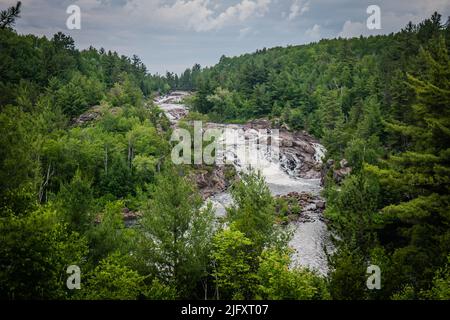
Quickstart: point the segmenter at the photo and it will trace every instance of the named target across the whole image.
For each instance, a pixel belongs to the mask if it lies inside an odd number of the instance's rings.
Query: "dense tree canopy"
[[[137,55],[131,58],[103,49],[78,50],[70,36],[58,32],[51,38],[17,34],[12,28],[21,8],[19,4],[0,12],[0,299],[368,299],[449,299],[450,215],[449,179],[450,175],[450,23],[443,24],[441,16],[437,14],[417,25],[411,23],[398,33],[383,36],[325,40],[308,45],[266,49],[234,58],[223,56],[217,65],[206,69],[197,64],[181,74],[151,75]],[[294,130],[306,130],[321,140],[328,150],[325,160],[333,159],[337,170],[343,157],[347,160],[353,172],[340,182],[329,175],[325,179],[326,217],[335,235],[336,253],[329,256],[331,270],[327,277],[290,265],[289,232],[277,223],[275,201],[262,176],[254,171],[242,175],[230,188],[234,204],[228,209],[226,219],[217,219],[188,177],[199,168],[192,166],[173,167],[170,158],[172,128],[168,119],[153,102],[153,96],[177,89],[196,91],[188,101],[192,109],[191,116],[214,121],[233,122],[264,117],[270,118],[274,124]],[[376,263],[383,271],[382,290],[369,291],[366,286],[366,266]],[[80,290],[69,290],[66,285],[67,267],[79,265],[84,279]]]
[[[440,268],[445,268],[450,249],[449,224],[449,178],[450,116],[450,68],[449,59],[450,37],[450,22],[443,24],[441,15],[436,14],[417,25],[411,23],[396,34],[348,39],[322,40],[315,44],[261,50],[234,58],[222,57],[218,65],[203,69],[195,84],[198,93],[189,102],[194,110],[207,114],[215,121],[239,121],[267,116],[276,124],[284,124],[295,130],[306,130],[320,138],[328,151],[326,160],[334,159],[338,170],[340,160],[345,158],[352,169],[352,175],[338,185],[330,175],[326,181],[325,195],[328,203],[326,214],[338,236],[338,252],[331,260],[333,270],[330,276],[330,292],[335,299],[378,298],[424,298],[423,291],[432,290],[433,279]],[[390,283],[377,293],[369,292],[361,282],[365,275],[365,269],[370,261],[376,261],[383,266],[385,283]],[[435,282],[436,290],[447,290]],[[245,213],[245,203],[240,210]],[[251,206],[259,204],[252,200]]]

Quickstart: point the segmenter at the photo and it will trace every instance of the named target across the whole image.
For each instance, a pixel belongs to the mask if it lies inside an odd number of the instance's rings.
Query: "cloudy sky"
[[[450,0],[221,0],[22,0],[23,6],[21,18],[17,23],[16,28],[19,33],[29,33],[50,36],[59,31],[69,34],[75,39],[78,47],[82,49],[91,45],[117,51],[121,54],[127,55],[138,54],[152,73],[164,73],[168,70],[179,73],[196,63],[206,66],[215,64],[222,54],[232,56],[254,51],[258,48],[309,43],[323,38],[346,37],[384,33],[400,30],[410,21],[419,22],[437,10],[444,16],[444,21],[450,14]],[[366,11],[369,5],[378,5],[381,10],[382,30],[368,30],[366,22],[369,16]],[[81,10],[81,30],[68,30],[65,23],[70,15],[65,12],[70,5],[77,5]],[[0,9],[14,4],[16,0],[0,0]]]

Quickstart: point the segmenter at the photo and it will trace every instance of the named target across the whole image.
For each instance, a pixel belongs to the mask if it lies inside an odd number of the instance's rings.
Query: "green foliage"
[[[79,73],[75,73],[67,84],[62,85],[55,79],[50,81],[50,90],[56,90],[53,94],[56,106],[60,108],[66,114],[71,117],[74,117],[80,115],[91,107],[98,105],[103,97],[104,88],[102,83],[95,79],[89,78]]]
[[[437,300],[450,300],[450,255],[448,261],[444,268],[438,270],[436,273],[432,283],[432,288],[428,291],[424,292],[423,294],[426,299]]]
[[[202,208],[203,202],[197,192],[193,189],[192,184],[182,177],[173,168],[158,176],[151,198],[143,209],[142,234],[138,259],[142,268],[159,279],[164,283],[175,287],[179,297],[184,298],[192,295],[192,291],[201,279],[207,275],[208,255],[210,249],[213,230],[213,215],[211,207]]]
[[[71,37],[60,32],[49,38],[18,34],[11,29],[20,11],[20,3],[0,12],[0,299],[173,299],[177,298],[282,299],[448,299],[450,236],[449,226],[450,100],[450,24],[443,25],[438,13],[418,25],[410,24],[399,33],[365,38],[323,40],[314,44],[262,50],[235,58],[222,57],[215,67],[205,68],[195,65],[181,74],[151,75],[137,55],[130,58],[102,49],[77,50]],[[196,90],[187,103],[193,112],[186,120],[241,122],[258,117],[267,117],[275,123],[297,130],[307,130],[321,140],[328,150],[327,159],[348,160],[353,173],[339,185],[326,179],[327,208],[325,213],[336,236],[337,253],[330,257],[331,271],[326,280],[307,270],[290,268],[287,247],[288,233],[277,225],[287,214],[301,211],[297,204],[273,199],[260,174],[247,174],[231,188],[234,205],[229,209],[225,229],[215,227],[212,208],[205,205],[190,182],[168,165],[170,122],[151,101],[156,96],[172,89]],[[65,285],[67,267],[73,264],[81,266],[83,273],[82,291],[68,292]],[[382,270],[382,290],[369,292],[366,287],[366,266],[377,264]],[[133,227],[126,227],[122,217],[125,207],[144,215]],[[226,171],[227,180],[235,177],[235,171]],[[96,120],[83,120],[93,115]]]
[[[307,269],[289,269],[290,258],[288,253],[278,250],[266,250],[261,256],[257,276],[259,281],[258,290],[258,297],[265,300],[323,300],[330,299],[325,280]]]
[[[380,144],[379,139],[375,136],[373,136],[367,140],[360,138],[355,138],[348,142],[348,144],[344,152],[345,159],[347,159],[351,168],[355,172],[359,172],[363,168],[364,164],[376,164],[381,157],[383,153],[382,149],[380,148]]]
[[[58,221],[56,213],[48,208],[42,208],[23,217],[11,216],[0,218],[0,276],[0,298],[5,299],[64,299],[68,297],[65,280],[67,267],[71,265],[82,266],[87,252],[86,241],[76,233],[70,232],[65,225]]]
[[[367,289],[366,285],[367,277],[366,271],[367,265],[363,256],[358,251],[350,249],[348,246],[341,246],[338,251],[331,259],[331,271],[329,277],[329,291],[333,299],[338,300],[364,300],[367,296]]]
[[[38,186],[41,182],[40,173],[40,164],[36,161],[37,151],[36,137],[34,135],[34,126],[32,118],[29,114],[23,112],[12,107],[7,107],[0,115],[0,202],[1,216],[10,211],[20,214],[29,209],[30,205],[37,200],[37,190]]]
[[[145,290],[144,281],[144,277],[141,276],[135,271],[126,266],[124,262],[124,258],[116,254],[114,254],[99,262],[96,268],[85,277],[85,283],[81,288],[77,296],[78,299],[89,300],[135,300],[139,298]]]
[[[235,204],[227,210],[229,222],[233,224],[235,228],[244,234],[247,238],[251,240],[257,253],[259,253],[267,246],[273,243],[275,234],[274,221],[275,223],[275,210],[274,201],[270,192],[261,173],[250,172],[249,174],[245,174],[233,187],[231,192]]]
[[[288,216],[290,212],[289,204],[287,200],[282,198],[279,198],[275,199],[275,206],[277,214],[278,214],[281,218],[282,219]]]
[[[0,207],[1,249],[0,296],[5,299],[60,299],[73,298],[73,292],[66,291],[66,268],[72,264],[81,266],[84,274],[106,269],[114,277],[121,276],[114,285],[128,284],[125,278],[142,277],[120,261],[110,261],[97,264],[115,252],[126,253],[135,250],[135,230],[125,228],[121,211],[137,190],[141,190],[154,181],[154,177],[168,151],[166,137],[154,128],[169,129],[166,118],[147,109],[144,105],[144,95],[150,96],[156,91],[168,91],[167,82],[163,77],[150,75],[138,57],[129,58],[94,48],[78,51],[72,38],[61,33],[55,34],[50,40],[29,35],[19,35],[10,29],[19,11],[19,4],[13,13],[12,9],[1,11],[0,46],[0,134]],[[98,278],[90,280],[89,285],[96,288],[87,298],[171,298],[175,296],[174,289],[155,281],[147,281],[138,295],[132,295],[132,285],[119,292],[112,290],[109,296],[108,279],[101,271]],[[88,121],[73,129],[70,119],[78,116],[88,110],[98,115],[97,121]]]
[[[266,250],[259,256],[255,256],[251,240],[245,237],[242,232],[236,230],[233,224],[230,229],[226,229],[218,233],[213,240],[213,250],[211,255],[214,267],[212,274],[216,288],[217,299],[254,299],[277,300],[321,300],[330,298],[325,280],[312,272],[305,269],[289,269],[290,257],[286,250],[274,247]]]
[[[450,115],[442,104],[448,102],[449,59],[447,50],[442,38],[432,40],[432,48],[428,51],[421,50],[419,57],[423,64],[423,72],[420,80],[412,76],[409,77],[409,84],[416,94],[416,101],[412,108],[412,118],[407,122],[388,127],[410,139],[409,151],[398,154],[378,166],[367,166],[366,170],[378,177],[383,203],[380,219],[383,228],[379,233],[379,238],[392,252],[392,263],[396,270],[396,279],[402,279],[406,291],[414,290],[414,297],[418,297],[421,290],[425,290],[439,267],[444,263],[450,251],[449,243],[448,214],[450,205],[448,171],[448,154],[449,142],[446,132],[450,126]]]
[[[122,200],[115,202],[108,202],[103,211],[97,216],[95,225],[90,227],[86,234],[89,242],[90,252],[90,256],[93,262],[95,263],[115,252],[119,252],[125,254],[131,251],[134,247],[133,245],[135,240],[136,234],[135,230],[126,228],[123,219],[122,213],[125,206]]]
[[[354,175],[345,180],[343,184],[339,188],[333,185],[328,187],[326,192],[329,202],[325,211],[325,215],[332,220],[332,226],[338,231],[340,236],[344,242],[355,241],[363,251],[372,245],[373,238],[371,233],[377,221],[376,214],[380,205],[379,203],[380,193],[377,180],[369,175],[363,174],[358,175]]]
[[[213,240],[213,249],[211,255],[213,262],[213,270],[212,274],[216,287],[216,294],[218,299],[251,299],[255,290],[256,282],[256,276],[253,270],[253,262],[255,258],[255,254],[252,250],[253,244],[251,240],[245,237],[242,232],[235,230],[233,225],[233,228],[224,230],[216,234]]]
[[[0,29],[3,29],[12,27],[15,23],[16,18],[20,18],[21,6],[21,1],[18,1],[15,6],[13,6],[5,10],[0,11]]]
[[[74,177],[70,183],[66,185],[62,185],[55,201],[55,206],[63,221],[68,224],[71,230],[83,233],[88,229],[93,220],[92,214],[93,198],[91,186],[90,182],[83,178],[80,171],[77,171]]]
[[[211,112],[217,116],[211,115],[211,117],[221,119],[225,119],[229,118],[233,119],[238,116],[238,107],[239,109],[238,101],[236,101],[237,96],[231,93],[227,90],[219,87],[215,90],[214,94],[208,96],[207,99],[210,104],[214,106]]]
[[[108,94],[108,100],[112,106],[117,107],[127,105],[139,105],[142,101],[143,98],[141,90],[135,85],[127,74],[121,74],[119,77],[121,78],[120,82],[116,82]]]
[[[401,291],[397,292],[392,295],[391,299],[395,301],[404,301],[415,300],[416,298],[415,294],[414,289],[412,286],[408,285],[406,285]]]
[[[85,278],[84,284],[73,298],[80,300],[135,300],[139,299],[160,300],[169,300],[177,298],[175,289],[166,285],[155,279],[148,284],[147,277],[141,275],[136,271],[130,268],[129,263],[130,258],[117,253],[113,253],[101,261]]]

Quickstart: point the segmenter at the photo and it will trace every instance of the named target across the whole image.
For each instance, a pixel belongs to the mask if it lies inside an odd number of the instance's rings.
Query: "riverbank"
[[[322,163],[326,150],[315,138],[303,131],[290,131],[285,128],[274,128],[270,120],[254,120],[242,125],[213,123],[204,124],[205,129],[224,129],[223,140],[228,140],[234,143],[224,143],[227,147],[223,154],[232,164],[238,173],[244,172],[249,168],[244,164],[252,163],[252,168],[261,171],[273,196],[280,198],[291,196],[298,196],[301,211],[296,220],[290,220],[287,227],[292,229],[293,236],[289,244],[293,248],[292,261],[292,266],[298,266],[307,267],[323,275],[328,274],[328,265],[326,252],[332,250],[329,232],[323,214],[325,202],[320,195],[322,189],[321,185]],[[227,189],[230,184],[225,177],[223,167],[217,166],[210,170],[198,170],[198,174],[192,178],[207,201],[211,202],[216,212],[216,217],[225,217],[227,208],[232,204],[232,199]],[[155,103],[164,111],[174,126],[190,112],[182,102],[189,93],[178,92],[156,99]],[[258,148],[249,154],[247,147],[248,143],[264,141],[274,137],[275,129],[278,149],[274,150],[270,148]],[[302,202],[305,197],[311,201]]]

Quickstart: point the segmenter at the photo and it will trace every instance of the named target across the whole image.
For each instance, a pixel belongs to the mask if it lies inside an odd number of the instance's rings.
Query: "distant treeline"
[[[418,25],[410,24],[399,33],[369,38],[324,40],[319,43],[296,47],[276,48],[234,58],[223,57],[218,65],[203,70],[198,64],[179,77],[170,73],[163,77],[149,74],[138,57],[129,58],[100,49],[77,50],[71,37],[58,33],[51,40],[30,35],[18,35],[12,28],[21,11],[18,5],[0,12],[0,299],[392,299],[450,299],[450,293],[450,177],[450,24],[443,24],[438,13]],[[212,168],[174,167],[171,161],[171,127],[166,115],[152,103],[152,96],[174,89],[196,90],[196,94],[188,102],[195,112],[190,116],[219,121],[239,121],[266,116],[293,129],[305,129],[320,138],[328,149],[327,160],[333,159],[326,181],[327,217],[336,235],[337,253],[330,257],[331,273],[324,278],[309,270],[290,267],[289,235],[279,222],[283,220],[276,208],[289,206],[273,198],[261,175],[253,173],[236,180],[231,189],[234,203],[223,220],[215,219],[211,205],[207,207],[192,182],[197,171],[207,172]],[[368,264],[381,268],[381,290],[369,290],[366,285]],[[81,290],[71,290],[66,286],[67,267],[77,265],[81,271]],[[339,160],[346,157],[353,173],[342,182],[333,180],[333,170],[339,170]],[[124,219],[134,218],[135,225],[126,225]],[[235,173],[226,171],[231,180]]]

